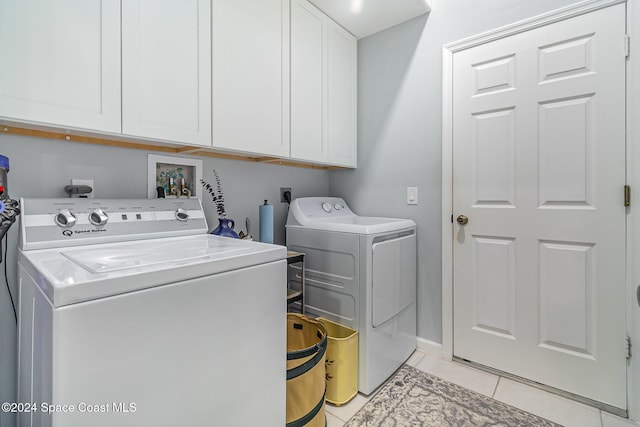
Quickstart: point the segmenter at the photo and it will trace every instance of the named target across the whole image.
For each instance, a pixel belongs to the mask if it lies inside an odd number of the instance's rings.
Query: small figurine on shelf
[[[185,197],[190,198],[193,190],[192,185],[194,184],[188,182],[189,172],[182,167],[175,167],[178,165],[168,165],[157,163],[156,168],[156,187],[158,198],[169,197],[177,197],[175,198]],[[162,194],[159,190],[159,187],[163,189]]]
[[[213,170],[215,186],[210,184],[203,179],[200,180],[203,187],[210,195],[214,204],[215,204],[219,222],[218,226],[210,233],[212,234],[219,235],[228,237],[239,238],[238,234],[234,231],[235,223],[232,219],[226,219],[226,212],[224,202],[224,198],[221,185],[220,177],[217,171]]]

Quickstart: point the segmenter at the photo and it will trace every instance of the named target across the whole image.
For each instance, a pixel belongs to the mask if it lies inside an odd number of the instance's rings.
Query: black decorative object
[[[199,179],[204,189],[209,193],[212,198],[212,200],[216,206],[216,209],[219,217],[226,218],[226,212],[224,202],[224,198],[221,185],[220,177],[217,171],[213,170],[214,177],[215,181],[215,186],[210,184],[203,179]]]

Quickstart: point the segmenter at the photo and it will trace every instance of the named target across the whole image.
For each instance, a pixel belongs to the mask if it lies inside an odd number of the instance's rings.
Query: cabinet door
[[[327,52],[327,128],[328,162],[335,165],[355,167],[357,156],[357,39],[334,22],[330,22],[328,26]]]
[[[292,4],[291,25],[291,158],[327,164],[352,167],[356,167],[357,145],[357,39],[319,10],[305,0],[294,0]]]
[[[292,4],[291,19],[291,157],[295,159],[323,162],[327,161],[327,153],[324,118],[326,115],[324,99],[326,98],[325,71],[325,40],[327,20],[325,15],[305,0],[294,0]]]
[[[123,133],[129,135],[206,146],[211,146],[211,64],[210,2],[206,0],[127,0],[122,3],[122,35]]]
[[[67,127],[80,128],[119,133],[121,112],[120,79],[120,0],[0,0],[0,50],[2,57],[0,64],[0,116],[21,121],[43,123]]]
[[[289,150],[289,0],[212,0],[212,21],[213,143],[214,147],[261,154],[288,157]]]

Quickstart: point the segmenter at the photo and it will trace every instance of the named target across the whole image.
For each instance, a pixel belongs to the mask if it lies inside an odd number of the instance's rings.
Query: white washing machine
[[[18,425],[46,427],[205,426],[281,426],[285,424],[286,370],[286,311],[284,293],[286,278],[286,247],[209,235],[201,203],[196,199],[103,200],[93,199],[22,199],[21,248],[19,255],[19,336],[18,403]]]
[[[286,228],[288,249],[306,253],[305,309],[308,315],[324,317],[357,330],[359,334],[359,392],[370,394],[401,366],[416,348],[416,227],[413,221],[405,219],[367,217],[355,215],[341,198],[298,198],[291,203]],[[290,287],[296,287],[297,280],[290,276]]]

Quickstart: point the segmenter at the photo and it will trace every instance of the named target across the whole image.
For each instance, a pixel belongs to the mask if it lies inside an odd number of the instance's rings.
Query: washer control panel
[[[131,240],[176,236],[207,232],[207,225],[200,201],[196,198],[166,199],[21,199],[22,214],[21,229],[21,246],[23,250]]]
[[[77,218],[72,212],[67,209],[63,209],[55,215],[54,220],[57,225],[61,227],[67,228],[72,227],[76,224]]]
[[[175,212],[176,219],[177,219],[180,221],[187,221],[189,218],[189,213],[185,210],[182,208],[178,208]]]
[[[109,217],[108,216],[104,211],[104,210],[100,208],[97,208],[93,210],[89,216],[89,222],[94,225],[97,226],[101,226],[105,225],[108,221]]]

